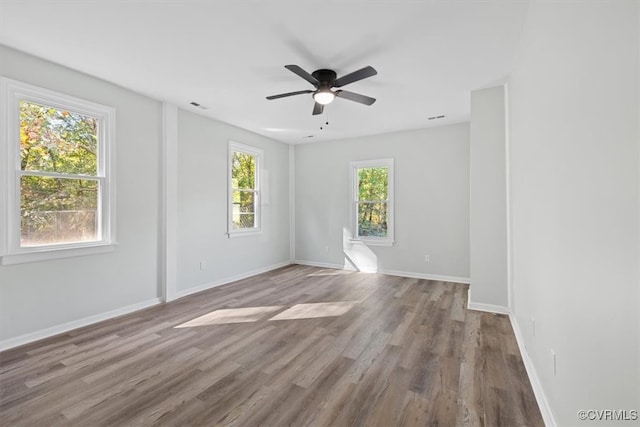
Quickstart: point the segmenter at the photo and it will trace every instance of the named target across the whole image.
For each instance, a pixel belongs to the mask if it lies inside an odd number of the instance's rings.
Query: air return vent
[[[191,105],[198,108],[202,110],[207,110],[208,108],[194,101],[193,101],[189,103]]]

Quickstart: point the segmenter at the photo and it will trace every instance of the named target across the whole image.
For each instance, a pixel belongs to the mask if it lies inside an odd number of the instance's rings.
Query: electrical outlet
[[[430,262],[430,256],[428,253],[426,256],[425,254],[424,261],[428,263]]]
[[[207,265],[206,261],[200,261],[200,270],[205,270],[207,269]]]
[[[327,253],[329,252],[329,246],[325,246],[324,249],[326,254]]]
[[[557,358],[556,354],[553,349],[550,349],[550,352],[552,356],[552,360],[553,374],[554,377],[557,376]]]

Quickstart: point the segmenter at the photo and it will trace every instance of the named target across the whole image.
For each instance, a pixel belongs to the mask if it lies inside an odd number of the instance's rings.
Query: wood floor
[[[145,426],[149,425],[178,426],[198,425],[253,426],[544,426],[507,317],[466,310],[467,285],[290,265],[271,272],[5,352],[0,354],[0,426]]]

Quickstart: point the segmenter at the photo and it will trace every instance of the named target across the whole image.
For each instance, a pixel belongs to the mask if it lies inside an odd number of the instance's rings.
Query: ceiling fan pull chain
[[[328,126],[329,125],[328,112],[325,112],[325,125],[321,125],[320,128],[320,130],[323,130],[324,126]]]

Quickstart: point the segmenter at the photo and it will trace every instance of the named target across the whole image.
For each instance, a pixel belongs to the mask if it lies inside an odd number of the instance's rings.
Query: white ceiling
[[[469,91],[504,81],[514,58],[527,12],[528,0],[445,1],[283,0],[244,1],[166,0],[129,1],[117,0],[0,0],[0,43],[84,72],[150,96],[281,141],[296,143],[336,139],[426,127],[469,120]],[[333,69],[340,76],[371,64],[379,75],[348,85],[344,89],[377,98],[377,102],[369,107],[339,98],[328,106],[322,116],[311,116],[313,101],[310,94],[270,101],[265,96],[313,88],[310,84],[283,67],[287,64],[295,64],[310,72],[323,67]],[[193,100],[209,108],[203,111],[189,105]],[[429,121],[428,116],[445,115],[444,119]]]

